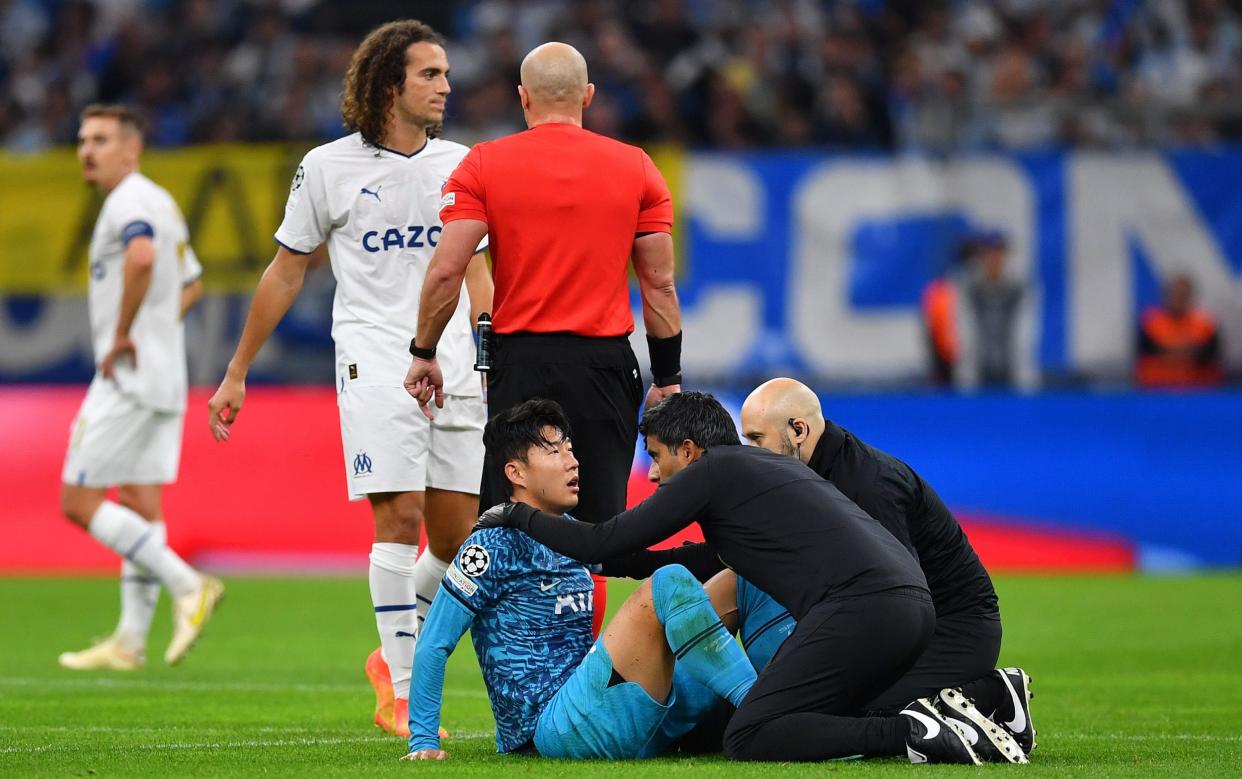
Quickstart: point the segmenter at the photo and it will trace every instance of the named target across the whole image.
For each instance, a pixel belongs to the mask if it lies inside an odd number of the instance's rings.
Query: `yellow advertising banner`
[[[173,194],[187,221],[191,243],[204,267],[204,283],[208,292],[250,292],[276,249],[272,236],[281,221],[291,178],[308,146],[275,144],[237,144],[148,151],[143,154],[141,172]],[[87,280],[87,250],[101,200],[96,191],[83,182],[74,152],[68,149],[27,156],[0,154],[0,295],[78,295],[85,292]],[[670,184],[679,218],[684,218],[680,202],[683,156],[675,147],[653,147],[651,156]],[[678,275],[686,273],[682,240],[678,239]]]
[[[306,147],[267,144],[209,146],[168,151],[152,150],[143,153],[142,172],[169,191],[178,202],[187,221],[192,243],[205,268],[204,283],[210,292],[249,292],[276,249],[272,236],[281,219],[291,177]],[[60,150],[32,156],[0,155],[0,295],[82,294],[87,283],[87,248],[101,201],[97,193],[83,182],[73,150]]]

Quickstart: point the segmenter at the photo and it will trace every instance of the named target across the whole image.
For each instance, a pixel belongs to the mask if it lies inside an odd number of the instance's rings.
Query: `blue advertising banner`
[[[1242,207],[1230,184],[1242,173],[1242,151],[1117,155],[1066,153],[970,157],[943,162],[921,157],[839,157],[820,155],[693,155],[684,162],[681,195],[684,269],[678,288],[686,310],[689,371],[718,379],[788,371],[829,381],[900,380],[925,375],[927,356],[919,299],[928,282],[953,269],[965,236],[977,232],[998,233],[1008,241],[1006,275],[1024,287],[1026,299],[1015,347],[1035,387],[1042,376],[1126,380],[1131,374],[1139,314],[1159,299],[1161,279],[1185,272],[1197,281],[1201,302],[1220,320],[1230,366],[1242,366]]]

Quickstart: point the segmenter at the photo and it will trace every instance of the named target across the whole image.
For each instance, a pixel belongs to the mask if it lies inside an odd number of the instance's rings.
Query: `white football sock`
[[[125,558],[122,565],[120,586],[121,600],[121,611],[115,635],[123,647],[131,651],[144,651],[160,593],[160,581],[149,571]],[[153,532],[149,543],[166,544],[166,529],[163,521],[150,523]]]
[[[183,597],[196,591],[200,584],[200,576],[162,541],[156,538],[156,530],[137,513],[116,503],[104,500],[90,521],[89,532],[99,541],[126,559],[151,572],[169,591],[173,597]]]
[[[374,543],[370,555],[369,580],[377,627],[380,636],[382,653],[391,675],[395,697],[408,699],[417,625],[415,572],[418,546],[395,543]]]
[[[414,577],[417,595],[417,617],[420,630],[438,590],[442,579],[448,567],[449,563],[439,559],[427,547],[419,557],[414,570]]]

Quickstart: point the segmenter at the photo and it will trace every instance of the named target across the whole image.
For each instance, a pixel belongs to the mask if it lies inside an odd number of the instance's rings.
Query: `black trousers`
[[[866,712],[877,715],[895,714],[915,699],[935,695],[945,687],[959,687],[990,674],[995,667],[1000,653],[1002,634],[999,614],[954,614],[937,616],[934,633],[928,647],[905,675],[865,706]],[[978,700],[981,709],[989,708],[990,701]]]
[[[626,337],[596,338],[561,334],[514,334],[498,337],[494,365],[488,377],[488,417],[536,397],[557,401],[564,409],[571,425],[574,453],[580,464],[579,505],[571,514],[580,521],[602,522],[625,510],[628,479],[634,459],[639,411],[644,393],[637,361]],[[488,452],[485,457],[480,496],[480,512],[507,499],[508,493],[503,468]]]
[[[728,724],[724,740],[725,756],[737,760],[810,761],[887,752],[889,744],[904,738],[901,718],[860,716],[866,704],[900,678],[915,663],[930,641],[935,627],[935,614],[930,595],[916,588],[902,588],[869,595],[825,601],[808,611],[763,672]]]

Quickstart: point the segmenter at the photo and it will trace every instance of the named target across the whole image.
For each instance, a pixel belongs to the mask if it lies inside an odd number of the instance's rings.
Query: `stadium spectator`
[[[601,101],[616,107],[615,123],[625,140],[685,141],[695,145],[753,146],[819,144],[853,148],[890,145],[935,150],[1075,144],[1128,147],[1137,143],[1194,144],[1241,137],[1242,29],[1237,6],[1212,0],[1094,3],[897,2],[768,4],[650,0],[630,3],[490,0],[458,4],[418,2],[421,15],[444,27],[460,74],[450,123],[463,139],[487,139],[502,136],[520,117],[507,101],[484,100],[466,117],[460,107],[487,91],[491,76],[513,84],[520,52],[545,39],[566,40],[595,64]],[[274,4],[222,2],[4,0],[0,10],[0,105],[11,104],[18,118],[0,123],[6,146],[19,150],[72,142],[61,134],[31,134],[32,125],[70,126],[79,107],[95,99],[141,102],[160,143],[330,138],[340,131],[335,119],[337,59],[392,11],[380,2],[333,3],[321,0]],[[643,106],[653,80],[669,85],[662,110]],[[218,127],[212,105],[225,94],[236,125]],[[291,89],[304,103],[298,121],[283,122]],[[48,90],[59,83],[71,99],[46,107]]]
[[[998,230],[980,230],[967,239],[966,252],[967,266],[956,295],[956,309],[958,360],[955,370],[955,383],[966,388],[1031,388],[1036,382],[1032,351],[1033,345],[1029,330],[1031,300],[1028,285],[1006,268],[1010,241]]]
[[[644,151],[582,129],[583,112],[595,95],[582,54],[565,43],[548,43],[534,49],[522,62],[519,95],[530,130],[472,148],[444,186],[441,215],[445,226],[422,289],[406,387],[430,414],[429,403],[442,407],[444,379],[436,359],[436,347],[458,297],[472,249],[485,234],[491,235],[495,285],[497,347],[489,383],[488,414],[494,416],[535,396],[553,399],[563,406],[573,427],[583,467],[582,496],[577,512],[587,522],[600,522],[624,509],[644,386],[628,337],[634,328],[628,289],[628,271],[632,261],[641,294],[653,379],[647,398],[648,405],[680,390],[681,318],[673,277],[672,203],[664,178]],[[507,485],[501,463],[488,452],[479,503],[485,508],[504,500]],[[597,615],[602,619],[606,589],[603,577],[597,579]]]
[[[427,25],[412,19],[380,25],[361,43],[348,66],[341,109],[352,133],[308,152],[293,177],[283,221],[276,233],[277,253],[258,283],[239,343],[209,408],[211,431],[217,440],[227,440],[244,402],[246,378],[258,352],[299,294],[310,262],[326,252],[337,282],[332,324],[345,473],[350,500],[368,500],[374,524],[368,581],[381,645],[364,664],[376,694],[375,724],[394,735],[408,735],[408,694],[415,638],[445,571],[477,517],[477,487],[483,461],[482,430],[485,418],[481,381],[471,368],[474,352],[470,321],[491,308],[492,287],[481,252],[487,242],[481,237],[469,248],[464,266],[469,296],[446,313],[445,360],[449,406],[438,420],[428,423],[402,387],[408,331],[404,313],[416,298],[441,227],[436,206],[440,186],[467,152],[463,146],[437,138],[450,88],[443,39]],[[258,46],[248,70],[281,68]],[[285,40],[269,13],[267,30],[255,33],[263,41]],[[420,530],[425,528],[428,545],[419,555]]]
[[[936,386],[951,386],[958,358],[957,323],[956,319],[957,303],[957,290],[948,274],[933,279],[924,289],[921,296],[921,305],[924,329],[928,348],[931,383]]]
[[[1221,340],[1216,322],[1211,312],[1195,305],[1195,290],[1192,278],[1186,274],[1176,274],[1166,282],[1162,304],[1148,308],[1142,315],[1138,335],[1138,357],[1135,376],[1139,385],[1146,388],[1186,388],[1219,386],[1223,379]]]
[[[186,222],[171,195],[138,171],[143,131],[138,117],[122,105],[95,105],[83,112],[78,151],[84,179],[105,196],[91,240],[89,294],[96,373],[75,419],[62,472],[61,509],[65,516],[121,557],[121,618],[113,634],[82,651],[62,653],[59,664],[73,670],[134,670],[145,666],[147,639],[162,585],[173,599],[173,635],[163,658],[168,665],[178,664],[195,643],[224,593],[223,583],[192,568],[167,545],[162,503],[164,485],[175,482],[179,466],[187,384],[183,315],[202,293],[201,268],[190,245]]]

